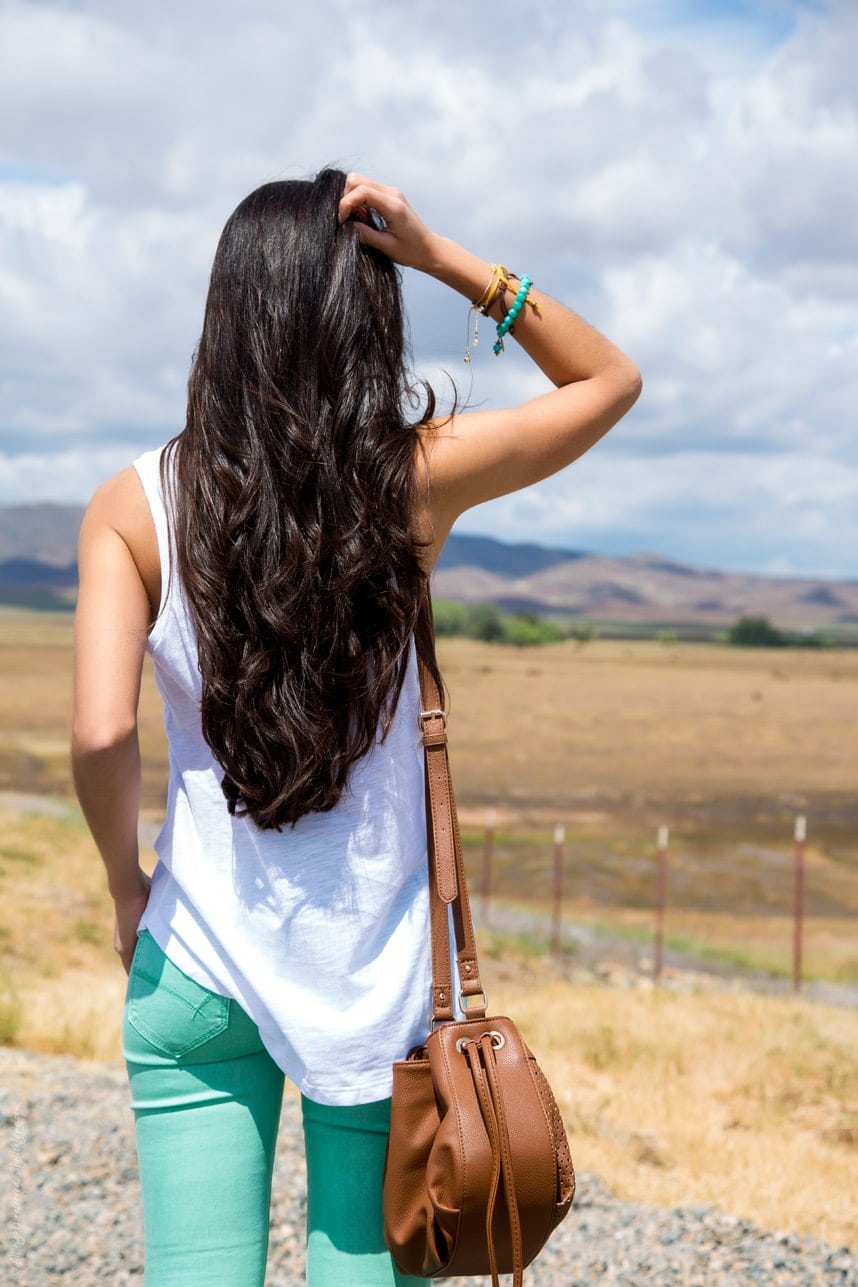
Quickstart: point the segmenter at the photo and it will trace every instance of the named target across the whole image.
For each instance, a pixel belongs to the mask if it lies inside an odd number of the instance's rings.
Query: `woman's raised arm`
[[[433,544],[438,551],[457,516],[469,507],[534,483],[565,467],[591,447],[632,407],[641,390],[641,376],[636,366],[612,342],[568,308],[533,286],[515,321],[514,338],[556,387],[553,391],[512,408],[459,414],[427,427],[429,516],[434,534]],[[360,239],[400,264],[423,271],[459,292],[469,303],[481,299],[495,276],[493,266],[449,239],[430,231],[414,212],[401,192],[350,174],[340,208],[340,220],[357,219]],[[498,294],[487,310],[494,321],[501,322],[514,297]],[[372,210],[382,216],[384,228],[372,221]]]

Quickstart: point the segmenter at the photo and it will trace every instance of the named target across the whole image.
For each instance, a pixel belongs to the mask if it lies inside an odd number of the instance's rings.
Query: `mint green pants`
[[[123,1055],[127,1063],[135,1121],[145,1229],[145,1282],[148,1287],[263,1287],[267,1260],[271,1183],[284,1077],[261,1043],[258,1030],[240,1006],[194,983],[171,963],[145,929],[140,935],[129,979],[123,1022]],[[306,1279],[310,1287],[381,1287],[422,1281],[399,1275],[386,1249],[382,1234],[381,1187],[389,1123],[390,1100],[352,1107],[326,1107],[302,1098],[308,1188]]]

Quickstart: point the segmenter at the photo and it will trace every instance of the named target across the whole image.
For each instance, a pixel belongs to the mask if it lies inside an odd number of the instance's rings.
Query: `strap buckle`
[[[425,732],[425,725],[428,720],[441,718],[442,726],[446,731],[447,723],[447,712],[441,709],[420,710],[418,721],[421,732]]]

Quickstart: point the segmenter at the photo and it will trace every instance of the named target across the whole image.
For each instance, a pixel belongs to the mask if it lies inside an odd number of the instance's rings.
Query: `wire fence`
[[[532,832],[499,829],[497,809],[487,808],[483,826],[462,829],[475,912],[480,926],[490,932],[506,932],[513,923],[523,926],[535,949],[558,955],[575,950],[583,926],[604,943],[613,938],[631,946],[638,966],[658,984],[664,979],[668,959],[680,957],[722,973],[765,972],[799,994],[805,981],[809,894],[816,895],[809,926],[814,934],[816,914],[830,913],[817,937],[813,978],[827,977],[834,982],[858,983],[858,959],[832,949],[832,925],[841,911],[846,937],[849,933],[850,906],[838,907],[829,890],[815,890],[806,873],[807,818],[799,814],[779,847],[747,845],[729,855],[734,874],[741,868],[741,881],[726,879],[727,861],[710,863],[672,846],[669,826],[659,825],[649,839],[627,845],[628,852],[613,855],[613,872],[604,853],[593,859],[599,841],[569,835],[564,824]],[[514,905],[521,913],[516,921],[510,913]]]

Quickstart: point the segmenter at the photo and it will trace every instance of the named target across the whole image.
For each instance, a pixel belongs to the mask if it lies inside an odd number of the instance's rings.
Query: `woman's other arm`
[[[79,541],[79,594],[75,623],[75,659],[72,761],[74,781],[80,803],[106,867],[109,890],[115,905],[114,946],[128,971],[136,942],[138,925],[148,898],[149,878],[139,866],[137,831],[141,776],[137,728],[137,708],[147,633],[152,615],[150,599],[127,540],[128,516],[139,512],[141,489],[132,471],[124,471],[98,490],[85,515]]]

